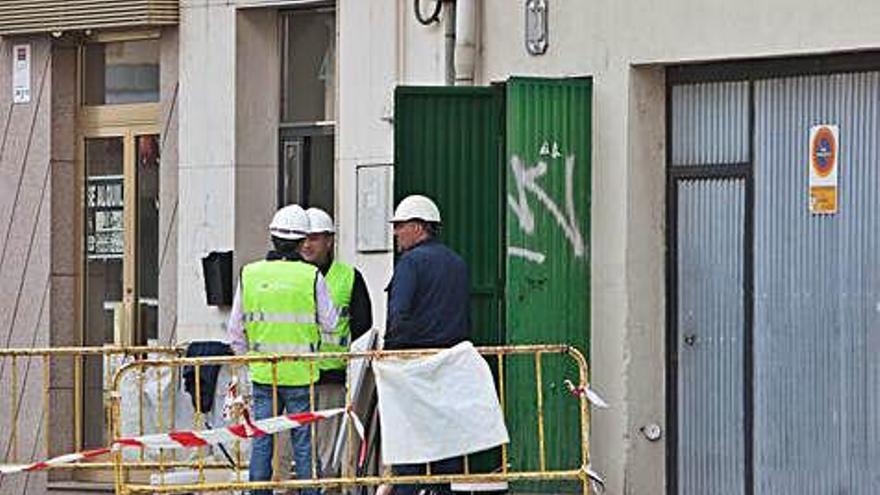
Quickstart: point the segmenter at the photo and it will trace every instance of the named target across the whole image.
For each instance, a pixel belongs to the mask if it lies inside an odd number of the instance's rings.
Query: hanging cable
[[[433,13],[427,18],[423,18],[421,11],[421,0],[414,0],[413,2],[414,6],[413,6],[416,18],[421,24],[426,26],[440,21],[439,17],[442,9],[442,0],[434,0],[435,4]]]

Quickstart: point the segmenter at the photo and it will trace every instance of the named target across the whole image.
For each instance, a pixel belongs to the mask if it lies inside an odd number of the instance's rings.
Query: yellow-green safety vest
[[[320,344],[315,297],[315,284],[317,268],[304,262],[275,260],[254,262],[245,266],[241,275],[243,320],[248,342],[248,355],[257,355],[316,352]],[[316,381],[320,370],[308,361],[283,361],[277,363],[277,384],[285,386],[304,386]],[[251,380],[255,383],[271,385],[273,381],[272,364],[268,362],[250,363]]]
[[[321,352],[348,352],[350,344],[350,326],[349,309],[355,278],[355,269],[349,265],[334,261],[324,278],[328,287],[332,301],[339,314],[336,327],[331,332],[321,331]],[[342,359],[326,359],[319,361],[319,368],[323,370],[345,370],[348,363]]]

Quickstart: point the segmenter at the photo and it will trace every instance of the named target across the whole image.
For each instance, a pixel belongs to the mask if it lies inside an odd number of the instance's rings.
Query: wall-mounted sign
[[[835,125],[817,125],[810,128],[809,149],[809,209],[812,214],[836,214],[838,210],[838,183],[839,169],[838,162],[840,153],[839,144],[839,128]]]
[[[356,170],[357,178],[357,250],[361,252],[385,252],[392,250],[391,229],[389,222],[392,208],[392,166],[387,164],[376,165],[358,165]]]
[[[31,47],[29,44],[13,45],[13,75],[12,79],[13,87],[13,102],[17,104],[28,103],[31,101]]]

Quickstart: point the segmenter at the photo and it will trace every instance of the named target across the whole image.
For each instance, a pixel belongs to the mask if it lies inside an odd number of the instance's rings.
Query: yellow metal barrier
[[[525,481],[573,481],[580,485],[584,494],[592,493],[589,472],[589,408],[585,394],[574,394],[571,401],[578,401],[580,454],[578,459],[571,459],[572,469],[548,469],[544,424],[543,369],[543,357],[547,355],[559,355],[572,360],[578,369],[578,380],[581,386],[588,384],[588,365],[583,355],[575,348],[563,345],[528,345],[514,346],[481,347],[476,349],[485,357],[495,357],[499,400],[506,417],[510,390],[505,389],[506,362],[516,356],[533,359],[535,375],[537,439],[539,466],[537,470],[514,470],[509,465],[509,445],[501,445],[501,466],[493,473],[470,473],[467,461],[461,474],[432,474],[428,465],[424,476],[396,476],[385,473],[358,476],[355,469],[343,469],[344,476],[332,478],[319,478],[313,461],[312,479],[297,479],[256,482],[242,482],[241,471],[246,467],[240,458],[240,445],[236,441],[235,448],[238,459],[232,473],[234,481],[207,481],[205,471],[209,466],[203,450],[199,447],[196,465],[198,482],[177,484],[146,484],[134,482],[130,479],[130,471],[145,466],[128,460],[118,451],[114,453],[116,494],[242,491],[263,489],[340,488],[394,484],[477,483],[491,483]],[[227,365],[237,369],[252,363],[271,362],[273,369],[273,403],[277,406],[277,363],[289,361],[309,361],[313,367],[317,359],[378,360],[393,358],[417,358],[439,353],[440,349],[424,350],[377,351],[342,353],[307,354],[284,354],[265,356],[234,356],[191,358],[179,358],[168,360],[141,360],[127,364],[118,371],[113,380],[113,388],[118,392],[124,379],[132,373],[143,375],[148,369],[167,368],[178,371],[185,366],[193,366],[197,377],[202,367],[213,365]],[[113,393],[114,440],[120,438],[120,393]],[[200,401],[197,401],[193,428],[203,427]],[[157,468],[163,475],[174,467],[160,455]],[[346,417],[348,447],[352,447],[352,418]],[[276,441],[273,464],[276,478],[278,472],[278,447],[281,442]],[[310,387],[311,411],[315,411],[314,384]],[[351,408],[351,390],[346,390],[345,408]],[[315,444],[313,440],[312,449],[314,460]],[[558,377],[560,385],[565,377]]]
[[[86,418],[84,403],[87,388],[100,395],[110,387],[114,371],[108,363],[123,364],[154,356],[179,357],[183,350],[175,347],[134,347],[105,346],[93,347],[13,348],[0,349],[0,391],[0,410],[8,413],[0,421],[0,435],[6,440],[2,454],[2,464],[28,464],[46,457],[84,449],[84,433],[86,429],[95,430],[95,418]],[[111,461],[56,465],[48,469],[80,470],[111,469],[114,465]],[[109,397],[105,396],[102,404],[104,435],[100,440],[102,444],[113,438],[109,428],[111,421]],[[88,387],[85,381],[86,368],[99,371],[101,385]],[[100,369],[90,361],[100,359]],[[142,469],[153,469],[152,465]]]

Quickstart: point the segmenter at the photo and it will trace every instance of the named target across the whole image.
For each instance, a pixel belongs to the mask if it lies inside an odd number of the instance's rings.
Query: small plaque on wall
[[[13,102],[18,105],[31,102],[31,46],[28,44],[13,45],[13,75],[12,80],[13,88]]]
[[[386,252],[392,249],[391,228],[389,222],[392,210],[392,166],[388,164],[358,165],[357,170],[357,251],[362,252]]]
[[[548,44],[548,0],[527,0],[525,6],[525,17],[526,23],[525,30],[527,51],[531,55],[542,55],[547,52]]]

